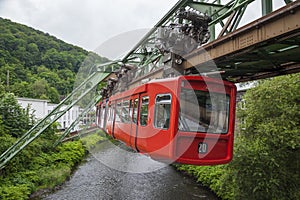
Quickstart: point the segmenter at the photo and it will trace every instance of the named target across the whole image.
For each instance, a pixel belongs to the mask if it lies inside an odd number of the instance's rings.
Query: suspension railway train
[[[97,125],[112,137],[125,143],[125,144],[138,152],[149,155],[152,159],[164,162],[172,162],[196,165],[214,165],[227,163],[231,161],[233,154],[233,139],[235,119],[236,87],[233,83],[217,79],[199,76],[180,76],[173,78],[157,79],[123,92],[119,92],[102,101],[97,104]]]

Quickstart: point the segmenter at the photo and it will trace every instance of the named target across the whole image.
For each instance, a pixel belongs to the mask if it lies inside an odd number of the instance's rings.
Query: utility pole
[[[9,88],[9,78],[10,74],[9,70],[7,70],[7,88]]]

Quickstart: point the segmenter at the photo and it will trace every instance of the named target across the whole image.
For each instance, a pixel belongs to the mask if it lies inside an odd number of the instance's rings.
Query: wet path
[[[87,200],[110,199],[154,199],[173,199],[217,199],[215,196],[195,182],[196,181],[179,173],[170,166],[154,161],[147,157],[136,153],[124,153],[120,148],[116,148],[109,144],[101,144],[101,147],[93,151],[91,156],[87,157],[87,162],[80,166],[69,181],[60,190],[44,198],[56,200],[59,199],[83,199]],[[131,173],[138,171],[141,173]]]

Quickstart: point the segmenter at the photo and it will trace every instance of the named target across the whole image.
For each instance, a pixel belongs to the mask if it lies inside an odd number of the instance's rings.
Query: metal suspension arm
[[[94,97],[94,100],[90,101],[90,102],[80,114],[77,118],[65,131],[54,144],[54,148],[56,146],[63,141],[63,140],[71,131],[80,121],[95,105],[98,101],[99,102],[102,96],[101,95]]]
[[[14,145],[13,145],[0,156],[0,169],[4,167],[6,163],[10,161],[14,157],[23,149],[39,136],[44,131],[63,115],[77,103],[82,99],[89,93],[102,81],[110,74],[108,73],[94,72],[84,81],[69,95],[51,112],[45,117],[37,123],[28,131],[20,138],[17,141]],[[63,110],[62,108],[66,105],[67,105]]]

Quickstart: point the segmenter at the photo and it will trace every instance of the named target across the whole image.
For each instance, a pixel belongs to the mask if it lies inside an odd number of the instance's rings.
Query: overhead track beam
[[[300,1],[295,1],[278,10],[271,13],[243,27],[242,27],[231,33],[205,45],[201,49],[197,49],[191,53],[185,56],[186,61],[182,64],[185,70],[195,67],[199,70],[201,70],[201,66],[212,61],[217,65],[220,70],[226,72],[221,76],[225,79],[229,79],[236,82],[242,81],[242,77],[246,75],[247,76],[239,66],[243,66],[244,63],[249,69],[253,69],[259,73],[259,71],[264,72],[269,69],[270,71],[275,70],[278,66],[266,66],[266,62],[262,60],[261,65],[255,66],[247,65],[247,59],[251,60],[252,58],[248,55],[254,53],[261,48],[262,51],[267,50],[268,54],[268,59],[276,59],[277,63],[283,68],[293,65],[293,66],[297,65],[300,50],[299,50],[300,20]],[[234,72],[240,75],[235,78],[229,76]],[[258,62],[260,58],[256,56],[256,61]],[[243,58],[242,62],[238,60]],[[295,71],[294,66],[292,71]]]

